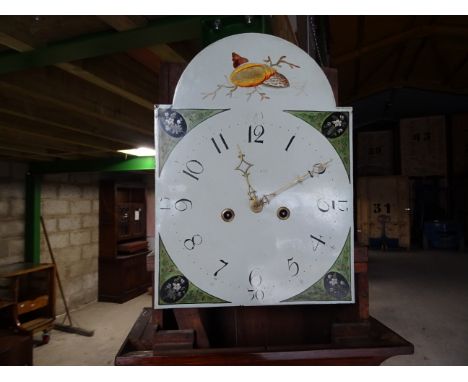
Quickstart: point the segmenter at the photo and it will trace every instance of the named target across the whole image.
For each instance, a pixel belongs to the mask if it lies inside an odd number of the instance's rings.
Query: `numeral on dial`
[[[226,267],[229,263],[225,261],[220,259],[219,261],[223,264],[223,266],[217,270],[214,274],[214,277],[216,277],[221,270]]]
[[[322,236],[320,235],[319,234],[320,238],[318,238],[311,234],[310,236],[314,241],[314,243],[313,250],[316,251],[319,245],[325,245],[326,243],[322,240],[321,239]]]
[[[202,239],[201,235],[197,234],[195,234],[191,239],[187,239],[184,241],[184,245],[187,250],[193,250],[195,247],[196,246],[201,244],[202,243]]]
[[[262,283],[262,278],[257,269],[255,269],[250,272],[249,277],[249,284],[250,284],[252,288],[247,291],[253,294],[252,295],[251,300],[263,300],[265,295],[263,290],[259,289]]]
[[[317,201],[317,205],[318,209],[322,212],[327,212],[331,210],[329,209],[335,210],[342,211],[348,211],[348,209],[347,205],[348,201],[346,200],[332,200],[331,203],[323,199],[318,199]]]
[[[192,208],[192,202],[188,199],[183,198],[178,200],[174,203],[174,208],[179,211],[185,211]],[[160,199],[160,205],[159,209],[162,210],[171,210],[171,203],[170,198],[164,197]]]
[[[255,143],[263,143],[265,142],[259,138],[262,137],[265,131],[264,127],[262,125],[258,125],[253,128],[252,129],[252,125],[249,126],[248,137],[248,142],[251,143],[253,138]]]
[[[195,160],[191,160],[186,163],[186,167],[188,171],[184,170],[182,170],[183,173],[189,176],[198,181],[199,179],[196,175],[203,173],[204,169],[202,164],[199,161]]]
[[[215,148],[219,154],[221,154],[221,150],[216,141],[215,138],[211,138],[212,143],[214,144]],[[222,134],[219,134],[220,139],[226,150],[230,149],[229,148]]]
[[[295,136],[292,136],[289,141],[285,149],[285,151],[288,151],[289,148],[295,138]]]
[[[160,205],[159,209],[164,210],[170,210],[171,208],[170,203],[170,199],[166,197],[162,198],[160,198]]]
[[[299,266],[297,262],[293,261],[295,259],[293,258],[289,258],[288,260],[287,258],[288,265],[288,269],[293,273],[292,276],[297,276],[297,275],[299,272]]]

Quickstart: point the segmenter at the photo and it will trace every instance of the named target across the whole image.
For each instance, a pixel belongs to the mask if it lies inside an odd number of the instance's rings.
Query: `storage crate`
[[[409,249],[410,245],[410,191],[408,178],[403,176],[381,176],[377,177],[359,177],[357,184],[357,233],[358,245],[363,245],[372,247],[383,248],[401,247]]]
[[[402,119],[400,122],[401,174],[408,176],[445,176],[447,173],[447,156],[446,141],[445,116],[435,116],[433,117],[406,119]]]
[[[357,133],[357,176],[380,175],[392,175],[394,172],[394,159],[393,136],[393,131],[389,130],[381,130],[383,131],[361,132]]]
[[[468,175],[468,114],[460,114],[452,116],[452,127],[451,131],[452,145],[452,167],[454,175]]]

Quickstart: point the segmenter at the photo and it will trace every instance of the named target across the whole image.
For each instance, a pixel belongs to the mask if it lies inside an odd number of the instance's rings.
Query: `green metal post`
[[[41,203],[41,177],[40,175],[28,173],[26,176],[25,185],[26,189],[25,202],[25,261],[36,264],[40,263],[40,225]]]

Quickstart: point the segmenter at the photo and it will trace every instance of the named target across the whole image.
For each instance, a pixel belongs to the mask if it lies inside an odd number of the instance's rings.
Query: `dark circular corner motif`
[[[177,275],[170,278],[164,282],[160,289],[160,298],[166,303],[174,303],[178,301],[183,298],[186,294],[188,290],[189,286],[189,282],[187,278],[181,275]]]
[[[337,299],[342,299],[348,295],[350,288],[348,282],[344,276],[337,272],[330,272],[325,275],[324,280],[324,286],[327,293],[333,297]]]
[[[340,136],[345,132],[349,125],[349,114],[342,112],[335,112],[326,118],[322,125],[322,133],[325,137],[330,138],[336,138]]]
[[[160,110],[158,114],[158,122],[160,126],[166,133],[172,137],[177,138],[183,137],[187,131],[187,126],[186,122],[184,118],[181,114],[174,110],[170,109],[166,109],[164,110]]]

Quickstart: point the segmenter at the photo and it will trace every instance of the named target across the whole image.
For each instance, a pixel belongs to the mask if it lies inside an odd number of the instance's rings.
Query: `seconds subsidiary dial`
[[[258,111],[236,115],[234,110],[224,110],[204,120],[177,142],[159,165],[159,175],[157,185],[157,230],[159,234],[159,252],[162,247],[172,276],[164,278],[160,263],[157,282],[160,288],[158,304],[162,307],[184,302],[184,297],[192,289],[212,300],[188,301],[184,304],[210,305],[214,302],[219,305],[259,305],[311,303],[311,299],[300,297],[316,284],[333,299],[352,301],[352,271],[345,277],[331,268],[345,251],[349,251],[350,242],[349,235],[352,224],[352,188],[350,182],[349,167],[327,137],[320,126],[315,126],[292,112],[280,111],[265,113]],[[177,124],[186,129],[185,121]]]

